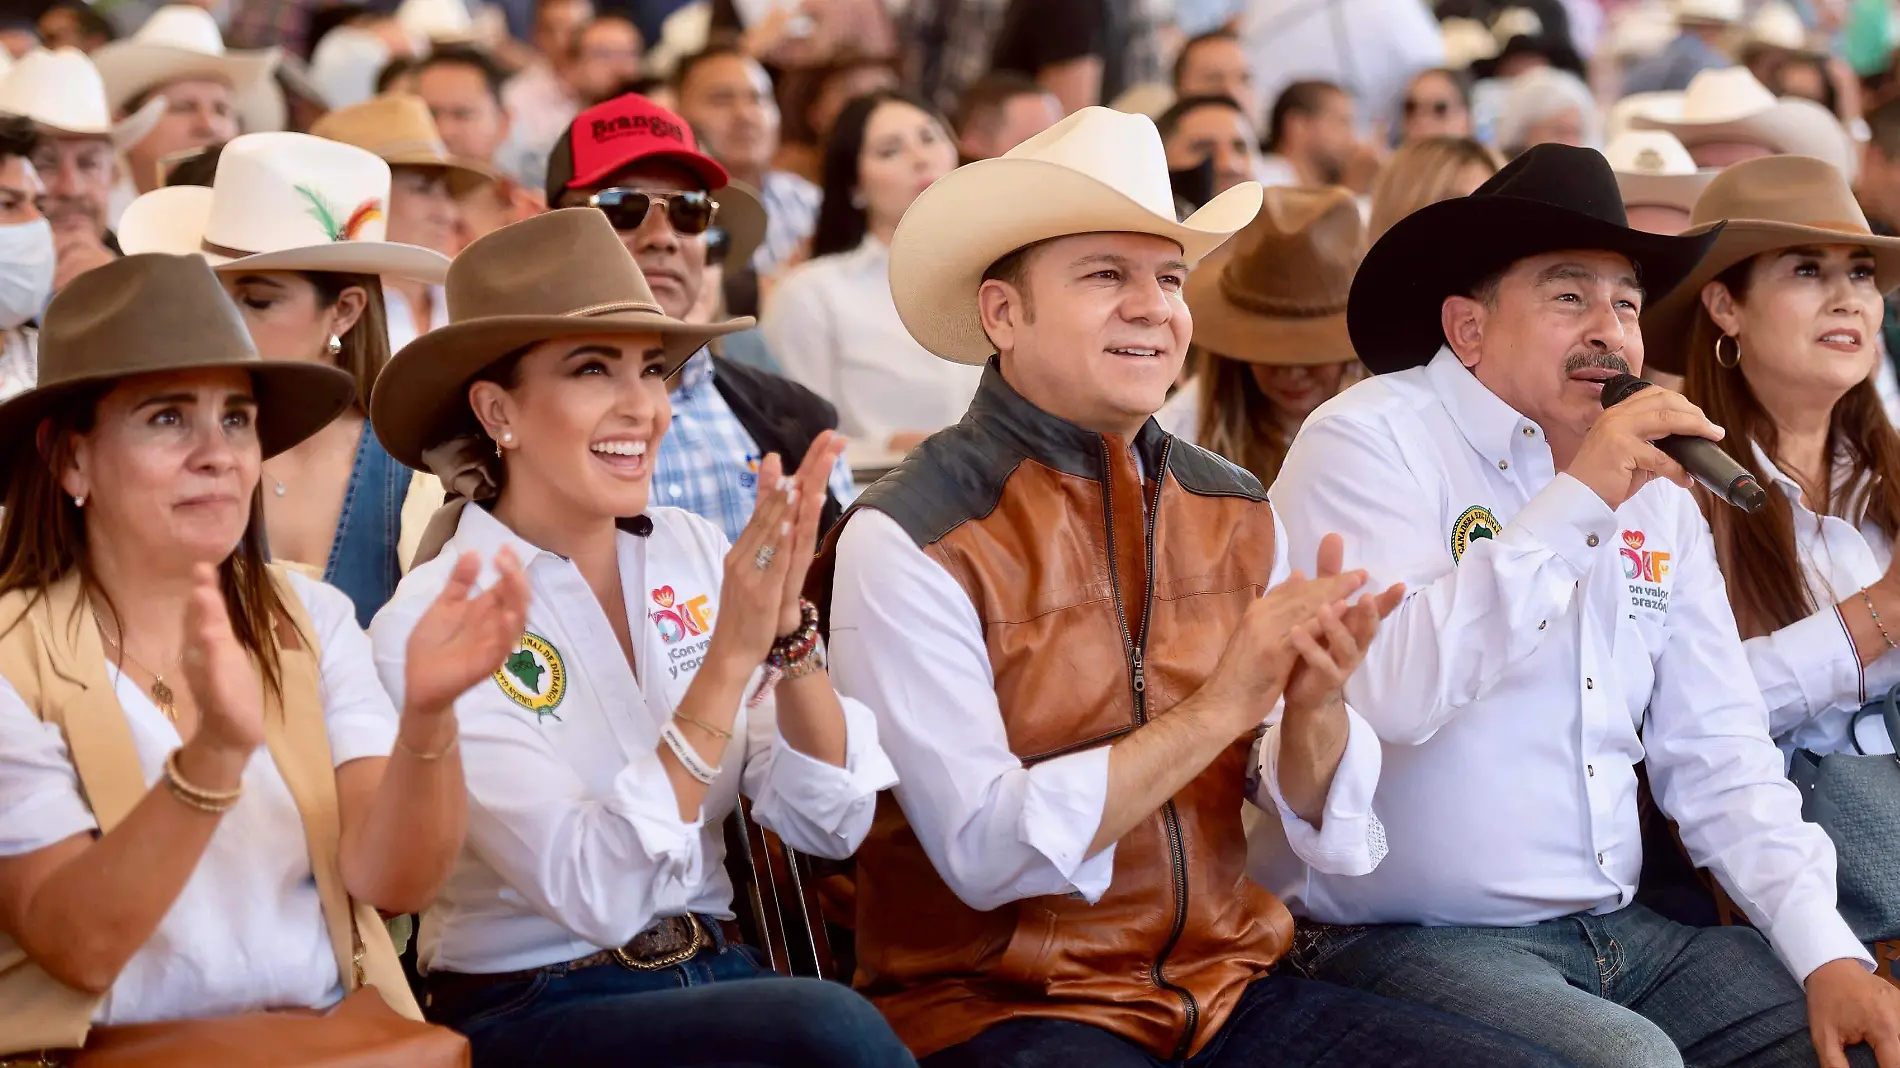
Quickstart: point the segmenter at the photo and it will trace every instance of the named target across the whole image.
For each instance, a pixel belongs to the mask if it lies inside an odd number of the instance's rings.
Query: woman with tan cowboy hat
[[[754,816],[797,849],[841,859],[869,832],[878,792],[895,783],[869,708],[837,697],[826,671],[816,609],[799,596],[841,439],[826,431],[791,475],[775,453],[759,464],[759,504],[735,545],[699,515],[650,503],[652,460],[670,421],[667,378],[709,339],[750,326],[750,319],[696,326],[665,316],[606,215],[593,208],[562,209],[505,227],[475,241],[457,258],[446,283],[450,323],[405,347],[378,383],[371,415],[386,448],[403,463],[431,466],[459,496],[432,527],[454,552],[512,550],[524,560],[532,597],[524,633],[499,672],[457,699],[471,801],[469,850],[421,925],[418,955],[432,1018],[466,1033],[483,1065],[623,1065],[630,1055],[661,1065],[911,1066],[911,1057],[868,1003],[837,984],[770,977],[749,949],[728,940],[734,893],[724,873],[722,822],[746,793]],[[450,558],[426,561],[435,537],[370,631],[385,684],[401,694],[416,616],[452,578]]]
[[[1164,429],[1228,458],[1271,486],[1290,442],[1307,415],[1358,376],[1358,362],[1346,333],[1344,312],[1352,274],[1367,245],[1358,201],[1348,189],[1267,188],[1259,215],[1189,278],[1184,294],[1194,318],[1194,341],[1206,358],[1196,375],[1155,416]]]
[[[1900,283],[1900,239],[1873,236],[1840,171],[1809,157],[1777,156],[1737,163],[1712,180],[1696,203],[1688,234],[1706,233],[1717,220],[1730,220],[1711,250],[1681,288],[1644,311],[1642,326],[1649,366],[1686,376],[1685,395],[1728,432],[1719,445],[1771,489],[1766,507],[1751,516],[1703,499],[1746,650],[1769,709],[1771,733],[1785,750],[1892,752],[1894,745],[1876,716],[1849,725],[1861,705],[1900,681],[1900,571],[1894,568],[1893,542],[1900,533],[1900,438],[1885,415],[1872,378],[1878,361],[1884,292]]]
[[[390,93],[327,114],[310,127],[312,135],[360,147],[386,161],[392,174],[392,188],[388,206],[388,238],[452,256],[467,242],[458,200],[498,179],[485,165],[450,155],[427,105],[420,97],[405,93]],[[440,286],[411,278],[386,278],[386,297],[390,309],[392,350],[396,350],[443,321]]]
[[[435,251],[384,240],[392,191],[389,165],[362,149],[301,133],[243,135],[222,147],[211,186],[168,186],[138,198],[122,220],[120,238],[126,251],[196,252],[211,261],[265,356],[344,368],[356,379],[356,400],[330,424],[264,467],[266,519],[273,558],[306,566],[349,594],[364,626],[394,591],[401,570],[402,507],[413,486],[409,471],[389,458],[367,425],[368,397],[390,351],[380,278],[410,278],[433,284],[445,276],[448,260]]]
[[[82,275],[54,299],[45,317],[38,388],[0,406],[0,451],[6,473],[4,518],[0,520],[0,1055],[112,1043],[116,1026],[331,1006],[367,981],[382,997],[351,998],[345,1014],[419,1015],[375,909],[404,912],[424,907],[448,873],[462,839],[467,811],[452,699],[496,667],[521,627],[528,599],[518,563],[503,553],[492,564],[505,577],[488,592],[470,597],[480,560],[464,558],[414,631],[401,715],[373,676],[370,645],[338,590],[266,562],[259,465],[321,429],[350,403],[355,384],[338,368],[261,358],[214,274],[200,258],[135,254]],[[270,1063],[296,1065],[296,1049],[279,1049]]]

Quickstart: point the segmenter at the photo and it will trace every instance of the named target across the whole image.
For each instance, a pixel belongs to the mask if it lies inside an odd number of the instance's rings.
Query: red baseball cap
[[[556,205],[563,190],[592,185],[639,161],[660,160],[676,163],[701,178],[709,192],[723,188],[730,180],[726,169],[698,149],[693,132],[683,118],[642,95],[628,93],[582,111],[562,135],[549,156],[546,184],[548,204]]]

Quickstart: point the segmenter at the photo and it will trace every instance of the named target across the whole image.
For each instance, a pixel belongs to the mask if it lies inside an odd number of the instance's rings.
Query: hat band
[[[240,259],[261,254],[257,252],[239,249],[214,243],[205,238],[200,244],[202,252],[232,259]]]
[[[564,313],[566,317],[588,318],[629,311],[643,312],[664,316],[664,310],[655,303],[636,301],[617,301],[584,306]]]
[[[1278,299],[1250,292],[1233,283],[1233,271],[1224,268],[1218,282],[1220,293],[1227,303],[1246,312],[1274,318],[1291,319],[1322,318],[1344,314],[1347,309],[1347,301],[1344,294],[1317,302]]]

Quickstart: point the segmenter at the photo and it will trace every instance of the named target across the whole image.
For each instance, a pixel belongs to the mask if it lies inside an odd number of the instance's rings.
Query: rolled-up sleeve
[[[838,860],[853,854],[868,833],[875,814],[876,795],[895,784],[898,776],[879,743],[875,716],[860,700],[841,698],[846,730],[845,762],[842,768],[813,758],[791,747],[776,729],[776,699],[769,697],[747,712],[747,757],[745,769],[745,791],[753,800],[755,818],[798,850]]]
[[[880,738],[900,779],[893,791],[927,855],[948,887],[970,907],[985,911],[1027,897],[1076,893],[1093,903],[1107,891],[1112,873],[1114,846],[1088,854],[1106,802],[1109,753],[1105,746],[1025,766],[1008,745],[980,621],[965,591],[887,515],[863,510],[852,517],[839,542],[831,612],[832,676],[841,694],[860,700],[876,714]]]
[[[1372,807],[1381,768],[1382,746],[1370,725],[1348,706],[1349,738],[1329,789],[1320,826],[1316,828],[1291,810],[1280,788],[1277,768],[1280,740],[1279,709],[1260,740],[1259,775],[1266,796],[1255,793],[1255,804],[1279,815],[1288,846],[1305,862],[1325,874],[1353,876],[1370,873],[1388,851],[1384,829]]]
[[[98,826],[85,800],[63,735],[58,727],[44,722],[28,707],[10,681],[0,678],[0,858],[36,852],[73,836],[95,830]]]
[[[668,776],[654,751],[636,751],[605,792],[592,792],[531,720],[514,713],[490,686],[478,685],[456,701],[464,773],[470,795],[468,848],[537,911],[595,946],[621,946],[661,916],[685,912],[701,879],[704,861],[699,821],[682,822]],[[386,606],[370,628],[378,672],[394,700],[402,701],[407,641],[421,610],[435,596],[432,592]]]

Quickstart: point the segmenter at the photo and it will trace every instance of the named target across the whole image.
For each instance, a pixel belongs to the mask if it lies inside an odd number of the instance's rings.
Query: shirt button
[[[1540,621],[1538,628],[1541,631],[1546,629],[1547,625],[1547,620],[1543,621]]]
[[[674,499],[681,498],[683,491],[681,485],[677,484],[670,484],[668,488],[669,496]]]
[[[1605,855],[1601,852],[1596,853],[1596,861],[1600,866],[1605,864]]]
[[[1498,466],[1500,470],[1508,470],[1509,465],[1507,460],[1498,460]]]
[[[1594,687],[1593,678],[1586,678],[1586,689],[1593,689]]]
[[[1599,545],[1599,537],[1595,533],[1591,533],[1586,537],[1586,542],[1589,547],[1595,547]]]
[[[1523,435],[1527,437],[1534,437],[1536,433],[1535,429],[1530,426],[1524,426],[1522,430]]]
[[[1594,764],[1586,764],[1586,770],[1589,777],[1594,777]]]

